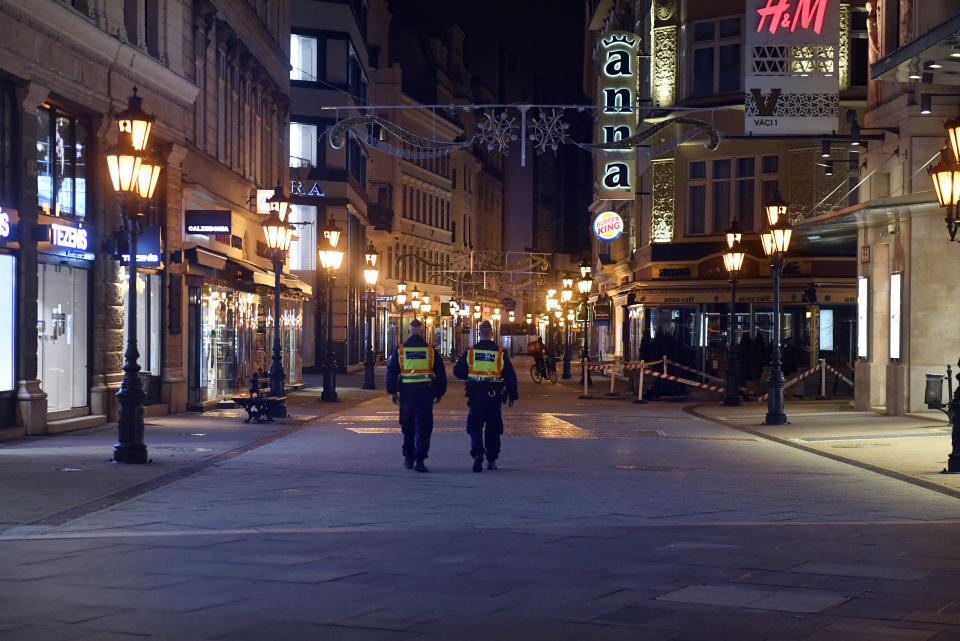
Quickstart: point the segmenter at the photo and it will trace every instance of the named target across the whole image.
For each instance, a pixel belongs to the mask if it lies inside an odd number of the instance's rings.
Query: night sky
[[[467,69],[491,86],[496,87],[496,80],[485,64],[496,58],[491,53],[501,50],[501,44],[505,45],[507,56],[503,62],[507,69],[535,73],[543,88],[549,90],[554,100],[581,104],[585,99],[582,92],[583,39],[586,0],[490,0],[483,2],[463,0],[395,0],[389,4],[395,16],[403,21],[415,20],[426,29],[451,23],[458,24],[466,34],[465,55]]]

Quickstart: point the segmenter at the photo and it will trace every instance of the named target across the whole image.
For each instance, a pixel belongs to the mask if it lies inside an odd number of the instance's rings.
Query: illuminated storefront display
[[[191,357],[191,364],[197,368],[198,382],[191,391],[195,396],[191,401],[200,403],[226,399],[249,389],[251,376],[256,372],[265,376],[270,366],[270,353],[275,325],[272,311],[273,301],[273,289],[258,293],[236,291],[212,285],[190,288],[199,294],[199,303],[195,305],[200,333],[198,358]],[[302,358],[299,337],[303,319],[300,300],[283,297],[281,301],[281,313],[280,326],[284,369],[289,384],[301,382]]]
[[[868,359],[868,286],[869,280],[865,277],[858,277],[858,284],[857,307],[857,357],[861,359]]]
[[[14,390],[15,381],[14,366],[15,342],[14,321],[16,315],[14,313],[16,297],[16,260],[14,256],[0,253],[0,282],[8,285],[0,288],[0,309],[7,310],[0,315],[0,392]]]
[[[841,6],[840,0],[748,0],[746,7],[746,41],[744,49],[745,109],[745,133],[750,134],[816,134],[838,130],[840,76],[839,69]]]
[[[890,273],[890,320],[889,343],[889,359],[901,359],[901,321],[902,299],[902,273]]]
[[[640,40],[638,36],[625,32],[611,32],[600,40],[600,97],[603,107],[597,118],[596,129],[596,140],[601,143],[612,143],[629,138],[636,133],[637,113],[635,109],[637,93],[637,51]],[[604,150],[600,152],[598,198],[602,200],[633,200],[635,195],[635,154],[632,145],[619,149]]]

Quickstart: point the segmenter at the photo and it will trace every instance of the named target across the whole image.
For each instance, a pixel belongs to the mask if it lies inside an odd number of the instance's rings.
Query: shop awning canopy
[[[944,85],[960,85],[960,58],[950,55],[960,53],[960,13],[874,63],[870,67],[871,78],[875,80],[885,80],[903,82],[918,82],[917,76],[927,73],[932,74],[931,84]],[[931,63],[940,67],[930,68]]]

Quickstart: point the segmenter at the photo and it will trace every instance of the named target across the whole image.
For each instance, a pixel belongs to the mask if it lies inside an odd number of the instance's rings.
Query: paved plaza
[[[472,474],[462,386],[453,382],[436,415],[428,475],[403,469],[395,408],[383,391],[358,390],[355,376],[341,379],[341,403],[322,405],[308,388],[291,403],[293,418],[271,424],[243,424],[237,409],[148,419],[147,439],[152,465],[110,465],[114,427],[0,443],[0,603],[0,640],[372,640],[541,639],[899,641],[960,639],[960,484],[941,474],[951,440],[942,415],[895,418],[843,411],[847,403],[787,403],[790,426],[763,427],[763,405],[723,408],[710,400],[635,404],[626,399],[580,400],[575,381],[534,385],[525,373],[526,359],[518,358],[522,399],[505,413],[507,426],[499,470]],[[595,394],[606,392],[607,379],[597,376]]]

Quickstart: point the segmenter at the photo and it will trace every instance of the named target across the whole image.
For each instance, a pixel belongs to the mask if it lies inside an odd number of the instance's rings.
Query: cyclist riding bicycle
[[[546,353],[546,349],[539,336],[538,335],[528,347],[528,354],[534,357],[537,368],[541,373],[543,377],[547,377],[546,360],[545,362]]]

